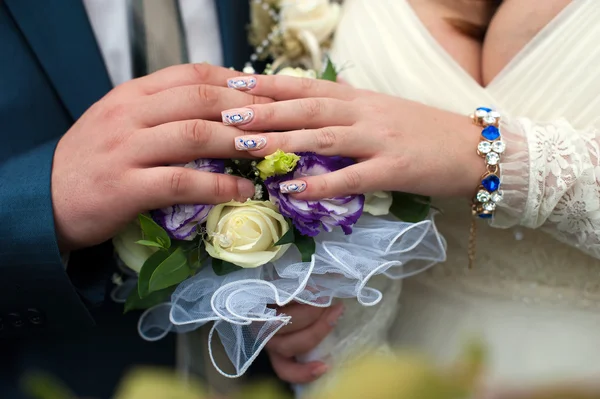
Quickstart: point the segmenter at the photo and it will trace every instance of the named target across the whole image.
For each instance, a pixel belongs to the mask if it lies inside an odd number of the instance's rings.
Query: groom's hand
[[[324,362],[316,361],[301,363],[295,358],[307,354],[317,347],[333,330],[344,309],[342,303],[326,308],[320,308],[302,304],[294,303],[278,310],[292,317],[292,322],[281,329],[268,343],[266,347],[274,370],[280,379],[291,383],[298,384],[308,383],[317,379],[328,371],[328,367]]]
[[[175,204],[211,204],[236,200],[244,200],[254,195],[254,187],[250,181],[227,175],[200,172],[186,168],[167,165],[184,164],[199,158],[228,158],[241,156],[231,143],[238,133],[235,128],[224,126],[219,122],[223,110],[248,104],[268,103],[272,100],[225,88],[224,81],[241,73],[227,69],[204,64],[175,66],[126,83],[114,89],[89,109],[60,140],[55,151],[51,181],[54,216],[60,249],[66,251],[97,244],[109,239],[120,229],[142,212]]]

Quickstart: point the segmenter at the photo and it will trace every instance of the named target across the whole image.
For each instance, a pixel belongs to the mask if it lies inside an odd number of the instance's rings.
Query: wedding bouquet
[[[435,227],[428,197],[399,193],[377,192],[311,201],[296,199],[293,195],[297,188],[281,184],[287,181],[336,171],[355,163],[352,159],[336,156],[324,156],[313,153],[286,153],[280,150],[260,160],[235,159],[227,160],[199,159],[182,166],[205,172],[230,174],[252,180],[255,185],[255,196],[245,202],[231,202],[215,205],[177,205],[143,214],[112,241],[121,264],[131,271],[133,278],[124,282],[117,279],[118,286],[113,293],[113,300],[125,302],[125,310],[146,309],[138,324],[140,336],[150,341],[160,339],[171,331],[182,333],[194,330],[209,322],[214,322],[209,337],[208,348],[216,331],[235,369],[235,374],[227,374],[220,369],[209,350],[214,367],[225,376],[234,377],[242,375],[269,340],[280,328],[291,321],[289,316],[277,313],[275,306],[281,307],[294,301],[321,307],[329,307],[335,298],[354,298],[364,306],[379,304],[383,293],[367,285],[370,279],[378,275],[399,279],[418,273],[445,259],[445,244]],[[329,60],[320,73],[310,68],[269,68],[264,72],[331,80],[337,80],[337,71]],[[261,145],[244,139],[240,145],[255,146]],[[244,117],[233,113],[224,117],[233,120]]]

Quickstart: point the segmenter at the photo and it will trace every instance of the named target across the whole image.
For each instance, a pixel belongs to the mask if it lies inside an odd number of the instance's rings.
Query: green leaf
[[[145,240],[149,241],[153,241],[159,244],[166,249],[169,249],[171,245],[171,241],[169,236],[166,231],[149,217],[141,213],[138,217]]]
[[[213,258],[212,261],[212,267],[215,274],[219,276],[223,276],[241,269],[241,267],[229,262],[221,260],[222,259]]]
[[[316,246],[314,238],[312,237],[302,235],[299,231],[298,232],[294,226],[295,233],[295,237],[294,244],[297,247],[301,254],[302,262],[310,262],[312,256],[316,250]]]
[[[427,218],[431,207],[431,198],[429,197],[398,192],[393,192],[392,195],[393,201],[389,212],[399,219],[406,222],[413,223],[419,222]]]
[[[163,249],[164,249],[164,246],[159,243],[153,241],[145,240],[138,240],[140,241],[136,241],[136,243],[142,245],[152,247],[157,247]]]
[[[191,270],[188,264],[188,258],[182,247],[177,247],[171,254],[169,257],[159,264],[152,274],[149,281],[149,291],[153,292],[178,284],[189,277],[191,274]]]
[[[182,267],[186,270],[182,264],[187,265],[187,257],[180,245],[176,246],[167,251],[159,251],[150,256],[141,268],[138,279],[138,291],[140,298],[144,298],[153,291],[167,287],[171,283],[176,284],[186,278],[180,279],[183,274]],[[156,278],[154,275],[157,270],[160,270]],[[188,277],[190,272],[188,266],[187,268]]]
[[[296,229],[292,226],[290,226],[290,229],[273,245],[278,246],[279,246],[287,244],[291,244],[294,243],[295,239],[295,235],[294,230]]]
[[[328,57],[326,66],[324,72],[321,74],[320,79],[322,80],[326,80],[336,82],[337,80],[337,72],[331,60]]]
[[[167,302],[176,287],[172,286],[158,291],[152,292],[144,298],[140,298],[138,290],[132,290],[125,303],[124,313],[134,310],[138,310],[139,309],[144,310],[165,302]]]

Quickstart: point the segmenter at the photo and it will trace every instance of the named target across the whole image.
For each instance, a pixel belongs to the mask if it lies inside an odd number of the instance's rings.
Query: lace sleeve
[[[507,152],[501,165],[501,175],[505,200],[498,209],[492,225],[496,227],[507,228],[518,224],[530,228],[541,228],[559,240],[580,249],[596,258],[600,258],[600,131],[593,127],[583,130],[577,130],[568,121],[561,119],[546,123],[538,123],[525,118],[519,118],[502,124],[503,137],[507,144]]]

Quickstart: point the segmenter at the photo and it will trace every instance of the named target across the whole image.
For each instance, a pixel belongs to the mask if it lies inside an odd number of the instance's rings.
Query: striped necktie
[[[170,66],[187,62],[187,54],[184,31],[179,10],[178,0],[130,0],[131,24],[131,38],[134,76],[139,77]]]

